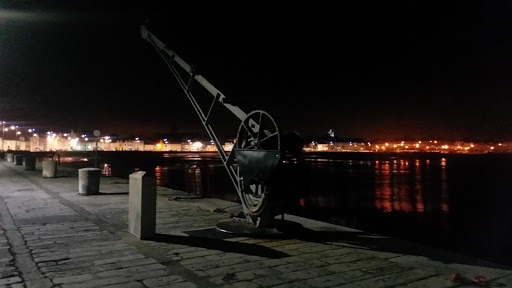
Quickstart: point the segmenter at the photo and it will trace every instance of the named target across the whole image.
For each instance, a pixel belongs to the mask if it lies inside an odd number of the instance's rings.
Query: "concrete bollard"
[[[130,233],[141,239],[148,239],[155,235],[156,227],[156,181],[155,177],[147,174],[147,172],[139,171],[129,175],[129,204],[128,227]]]
[[[79,170],[79,195],[95,195],[99,194],[100,178],[101,170],[97,168],[83,168]]]
[[[21,165],[19,166],[23,165],[23,155],[14,155],[14,164],[17,165]]]
[[[26,156],[28,157],[24,157],[24,162],[25,170],[29,170],[33,171],[35,170],[36,158],[31,156]]]
[[[7,162],[14,162],[14,154],[12,153],[6,153],[6,158]]]
[[[44,160],[42,163],[42,177],[45,178],[53,178],[57,176],[57,161],[49,160]]]

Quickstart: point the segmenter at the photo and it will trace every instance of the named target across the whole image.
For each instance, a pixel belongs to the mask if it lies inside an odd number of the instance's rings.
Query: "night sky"
[[[0,118],[22,126],[56,130],[99,129],[104,133],[151,135],[155,132],[197,133],[206,135],[192,107],[156,51],[140,37],[139,27],[148,18],[150,30],[215,86],[245,112],[260,108],[272,114],[285,134],[294,130],[303,135],[325,135],[330,128],[340,137],[361,137],[366,139],[411,137],[422,138],[429,137],[483,139],[512,139],[512,1],[463,1],[447,4],[443,1],[379,1],[330,1],[326,3],[295,1],[271,1],[233,2],[221,4],[163,4],[171,1],[152,2],[66,1],[8,1],[0,3]],[[236,133],[239,123],[223,123],[225,134]]]

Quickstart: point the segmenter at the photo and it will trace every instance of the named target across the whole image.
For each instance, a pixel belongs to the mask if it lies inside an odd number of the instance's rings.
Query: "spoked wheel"
[[[260,110],[256,110],[249,113],[246,119],[241,124],[238,131],[236,144],[236,148],[241,149],[253,149],[276,150],[280,150],[280,137],[277,125],[271,116],[267,112]]]
[[[245,173],[241,184],[241,200],[246,208],[252,221],[258,228],[266,225],[270,218],[273,218],[273,211],[269,204],[268,196],[271,191],[271,187],[269,181],[269,174],[271,169],[276,165],[280,155],[280,137],[278,128],[272,117],[267,113],[260,110],[250,112],[247,117],[241,124],[238,131],[236,144],[235,148],[247,154],[246,158],[250,165],[247,165],[247,169],[252,170],[257,169],[251,173]]]

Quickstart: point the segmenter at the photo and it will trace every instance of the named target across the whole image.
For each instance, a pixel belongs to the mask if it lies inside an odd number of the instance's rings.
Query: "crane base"
[[[261,228],[255,226],[251,223],[242,220],[233,219],[224,221],[217,223],[216,229],[222,232],[237,235],[243,236],[260,235],[268,234],[268,233],[273,230],[269,229]]]
[[[284,220],[280,220],[276,219],[275,224],[275,228],[260,228],[255,226],[251,223],[246,222],[245,219],[237,218],[233,218],[226,221],[222,221],[216,224],[216,229],[222,232],[240,236],[252,236],[275,235],[281,235],[285,234],[289,236],[297,236],[301,235],[304,231],[304,227],[300,224],[295,222]]]

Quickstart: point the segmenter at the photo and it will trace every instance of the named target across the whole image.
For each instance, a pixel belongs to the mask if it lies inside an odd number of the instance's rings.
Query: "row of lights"
[[[10,130],[14,130],[16,131],[16,135],[21,135],[22,133],[22,131],[18,131],[19,126],[15,125],[11,125],[10,127],[3,127],[6,123],[6,121],[2,121],[3,132],[8,132]],[[28,128],[27,132],[31,133],[36,131],[36,129],[31,129],[33,128],[29,129]],[[35,133],[34,135],[36,135]]]

